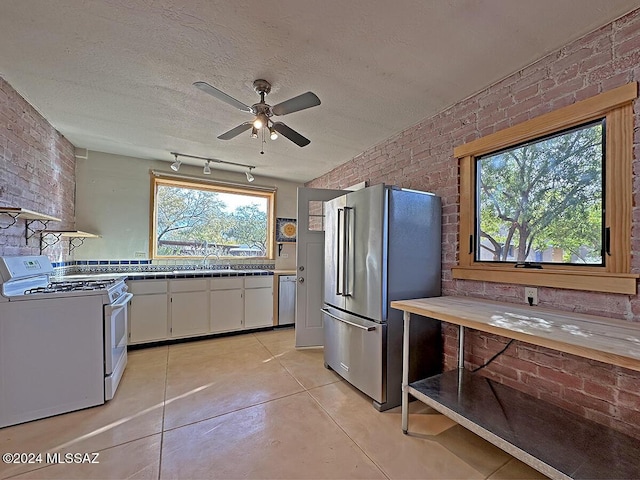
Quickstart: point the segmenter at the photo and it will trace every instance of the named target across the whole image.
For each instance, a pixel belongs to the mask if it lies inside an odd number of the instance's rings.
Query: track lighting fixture
[[[171,170],[178,171],[182,162],[178,158],[179,156],[201,160],[204,160],[205,162],[203,170],[203,174],[207,175],[211,175],[211,169],[210,164],[213,163],[224,164],[234,166],[247,168],[246,177],[248,182],[253,182],[254,178],[251,172],[256,167],[252,165],[243,164],[221,160],[178,153],[176,152],[170,152],[175,158],[175,162],[171,164]]]
[[[178,155],[176,154],[174,154],[175,160],[171,165],[171,167],[170,167],[172,170],[177,172],[178,171],[180,167],[182,162],[179,160],[178,159]]]

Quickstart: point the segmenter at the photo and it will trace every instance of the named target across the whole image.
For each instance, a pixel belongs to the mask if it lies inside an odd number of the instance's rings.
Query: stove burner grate
[[[78,291],[103,290],[107,290],[112,284],[116,283],[116,279],[104,279],[102,280],[66,281],[55,282],[49,283],[45,288],[45,286],[29,289],[24,292],[25,295],[44,293],[52,293]]]

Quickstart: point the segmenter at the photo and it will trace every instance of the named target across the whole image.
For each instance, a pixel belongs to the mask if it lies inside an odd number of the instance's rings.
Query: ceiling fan
[[[310,140],[281,122],[275,122],[271,121],[271,116],[282,116],[316,106],[321,103],[319,98],[313,92],[307,92],[273,106],[265,103],[265,97],[271,90],[271,84],[263,79],[258,79],[253,82],[254,89],[260,96],[260,102],[248,106],[209,84],[205,82],[199,81],[192,84],[197,88],[234,107],[255,116],[254,120],[245,122],[222,134],[216,138],[223,140],[229,140],[252,128],[252,137],[257,138],[259,130],[264,128],[268,130],[271,139],[275,140],[279,133],[299,146],[303,147],[309,144]]]

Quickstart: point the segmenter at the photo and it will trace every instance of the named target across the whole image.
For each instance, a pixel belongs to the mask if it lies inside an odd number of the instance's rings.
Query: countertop
[[[123,278],[129,280],[177,279],[190,278],[244,277],[245,276],[274,276],[276,271],[272,270],[250,269],[206,269],[202,270],[198,269],[192,270],[151,271],[116,272],[82,273],[67,275],[56,278],[60,280],[81,280],[115,278]]]

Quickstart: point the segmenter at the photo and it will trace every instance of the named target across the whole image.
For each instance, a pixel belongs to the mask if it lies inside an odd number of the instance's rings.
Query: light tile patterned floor
[[[99,453],[99,464],[60,464],[0,465],[0,478],[157,479],[350,479],[536,479],[545,477],[417,401],[411,404],[410,435],[402,435],[399,408],[381,414],[373,408],[369,399],[324,367],[322,349],[294,349],[294,329],[283,329],[131,351],[129,363],[116,397],[105,405],[0,430],[0,452],[46,452]]]

